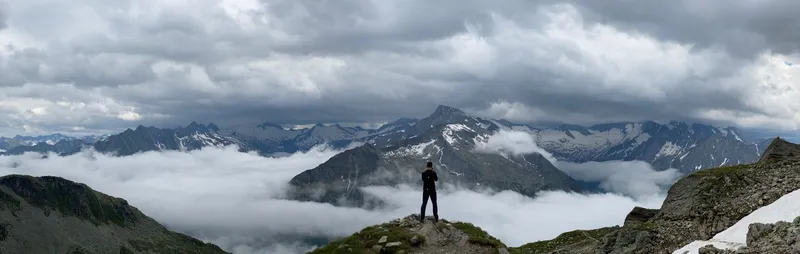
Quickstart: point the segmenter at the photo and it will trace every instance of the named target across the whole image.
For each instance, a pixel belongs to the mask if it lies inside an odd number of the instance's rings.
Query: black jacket
[[[421,176],[423,183],[423,185],[424,189],[429,190],[435,190],[435,181],[438,181],[438,177],[435,171],[431,170],[426,170],[422,172]]]

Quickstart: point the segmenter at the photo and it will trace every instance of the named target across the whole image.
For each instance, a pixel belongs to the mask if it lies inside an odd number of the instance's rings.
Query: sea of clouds
[[[170,151],[147,152],[125,157],[111,157],[89,150],[71,156],[61,157],[53,155],[44,158],[37,154],[0,157],[0,174],[53,175],[86,184],[99,191],[125,199],[149,216],[174,230],[184,232],[235,253],[303,253],[328,240],[349,235],[365,227],[420,212],[421,190],[407,186],[367,186],[362,190],[385,201],[390,208],[372,210],[338,207],[327,204],[286,200],[284,196],[290,178],[324,162],[341,151],[322,146],[307,151],[278,158],[261,157],[255,154],[238,152],[236,147],[208,148],[187,152]],[[628,212],[635,206],[659,208],[664,199],[665,188],[679,177],[677,170],[655,171],[645,162],[597,162],[578,164],[557,161],[535,144],[528,133],[501,131],[486,142],[476,146],[476,150],[516,155],[533,152],[541,152],[557,166],[577,179],[601,183],[599,187],[614,193],[598,194],[585,194],[561,192],[544,192],[535,197],[527,197],[511,191],[491,191],[479,192],[461,189],[446,188],[439,191],[439,212],[443,219],[472,222],[512,247],[534,241],[550,239],[565,231],[621,225]]]

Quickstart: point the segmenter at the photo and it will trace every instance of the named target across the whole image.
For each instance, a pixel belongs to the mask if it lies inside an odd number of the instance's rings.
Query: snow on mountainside
[[[526,131],[536,136],[537,144],[560,160],[575,162],[623,160],[627,161],[640,160],[648,162],[658,169],[677,168],[684,172],[690,172],[706,168],[753,162],[761,155],[758,146],[765,143],[748,142],[743,139],[741,134],[736,128],[728,127],[724,128],[700,124],[690,124],[674,121],[663,125],[650,121],[645,122],[627,122],[596,125],[588,127],[565,125],[557,128],[543,129],[520,125],[503,124],[504,128]]]
[[[247,125],[239,126],[224,129],[220,132],[225,135],[254,137],[261,139],[274,141],[278,142],[292,138],[298,134],[297,130],[286,129],[279,125],[268,123],[264,123],[256,126]]]
[[[78,138],[68,136],[58,133],[55,134],[38,136],[24,136],[18,135],[12,138],[0,137],[0,149],[8,150],[15,147],[20,146],[33,146],[42,143],[53,145],[58,142],[62,140],[73,140]]]
[[[39,153],[55,152],[60,154],[78,150],[90,143],[91,144],[110,135],[74,137],[63,135],[65,134],[56,133],[56,134],[37,136],[20,136],[18,135],[12,138],[0,137],[0,155],[10,155],[21,154],[25,152],[41,152]]]
[[[129,129],[121,133],[107,137],[94,143],[94,148],[98,151],[124,156],[146,151],[175,150],[186,151],[199,149],[203,147],[219,147],[236,144],[240,146],[240,150],[245,151],[249,150],[249,146],[234,138],[222,135],[218,133],[219,129],[215,124],[204,125],[193,122],[190,125],[175,129],[161,129],[154,127],[150,127],[138,126],[135,130]]]

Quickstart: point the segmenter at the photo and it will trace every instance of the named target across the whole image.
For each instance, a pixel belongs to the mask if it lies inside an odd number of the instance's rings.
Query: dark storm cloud
[[[798,95],[798,68],[784,63],[799,61],[790,43],[797,31],[784,28],[796,23],[783,11],[797,5],[789,1],[754,7],[747,3],[728,4],[715,9],[716,1],[620,3],[616,0],[603,5],[586,1],[504,1],[500,3],[481,1],[347,1],[343,2],[223,0],[196,3],[117,1],[82,0],[74,3],[35,0],[8,2],[7,27],[0,38],[0,88],[7,97],[0,105],[5,125],[21,129],[23,125],[52,130],[81,126],[88,129],[115,129],[125,125],[184,125],[193,120],[220,124],[264,121],[295,124],[338,121],[355,122],[389,121],[402,116],[423,117],[442,103],[490,116],[525,122],[556,122],[586,124],[623,120],[668,119],[705,121],[746,127],[767,126],[780,131],[800,128],[800,119],[793,115],[800,107],[791,97]],[[761,53],[769,48],[774,54]]]
[[[800,30],[796,29],[800,24],[800,15],[796,15],[800,7],[800,2],[791,0],[745,1],[706,0],[700,1],[685,0],[671,1],[646,0],[642,1],[624,1],[620,0],[602,1],[575,1],[592,12],[591,18],[595,21],[604,22],[654,35],[663,40],[675,40],[705,47],[721,44],[726,46],[731,52],[742,55],[752,56],[767,50],[786,54],[796,52],[800,47]]]

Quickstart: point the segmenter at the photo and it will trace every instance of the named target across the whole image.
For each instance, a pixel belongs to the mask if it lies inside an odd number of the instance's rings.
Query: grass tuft
[[[587,240],[595,241],[595,240],[599,241],[604,236],[619,229],[618,225],[616,227],[609,227],[591,230],[576,230],[563,233],[551,240],[541,241],[526,244],[519,247],[511,248],[508,251],[513,254],[521,254],[546,253]]]
[[[505,244],[504,244],[499,240],[490,235],[485,231],[478,227],[470,223],[460,222],[455,222],[451,224],[456,228],[466,233],[469,237],[469,242],[475,244],[497,248],[506,248]]]

